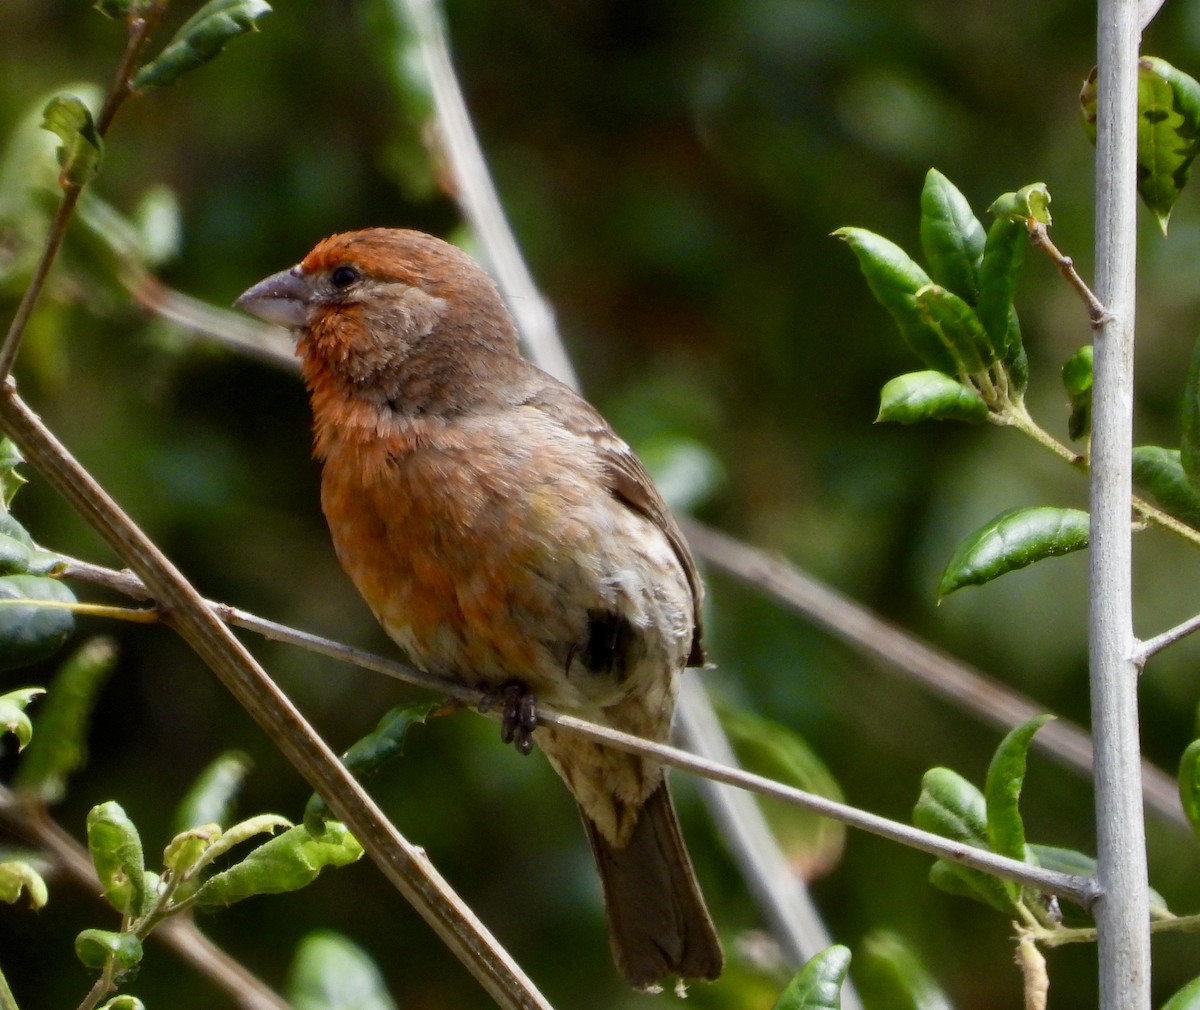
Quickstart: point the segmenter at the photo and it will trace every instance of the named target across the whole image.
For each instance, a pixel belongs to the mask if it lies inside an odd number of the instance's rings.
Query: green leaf
[[[1185,750],[1181,758],[1178,775],[1178,784],[1180,797],[1183,807],[1196,835],[1200,839],[1200,740],[1195,740]]]
[[[1158,446],[1136,446],[1133,450],[1133,479],[1138,488],[1148,494],[1164,511],[1193,527],[1200,528],[1200,496],[1189,481],[1182,466],[1180,450],[1171,450]]]
[[[979,275],[979,296],[976,306],[977,315],[999,357],[1009,371],[1015,391],[1022,392],[1027,381],[1027,363],[1014,302],[1016,280],[1023,262],[1028,241],[1028,231],[1021,221],[999,216],[989,228]]]
[[[773,1010],[839,1010],[841,1003],[841,988],[846,978],[851,958],[849,949],[840,945],[834,945],[814,956],[789,982],[774,1005]]]
[[[45,689],[38,687],[17,689],[0,696],[0,734],[11,733],[17,737],[18,751],[23,750],[29,743],[32,737],[32,724],[24,711],[33,699],[45,694]]]
[[[1083,346],[1065,362],[1062,371],[1062,381],[1068,395],[1071,409],[1068,425],[1069,438],[1076,441],[1090,435],[1091,420],[1093,347],[1089,344]]]
[[[1089,514],[1080,510],[1043,506],[1011,508],[1000,514],[959,543],[944,571],[938,589],[939,599],[965,586],[983,584],[1002,575],[1046,558],[1066,554],[1088,546]]]
[[[972,375],[984,371],[996,358],[996,351],[975,310],[962,299],[947,289],[931,283],[917,292],[915,298],[919,316],[927,328],[947,349],[957,364],[956,374]]]
[[[1040,714],[1010,731],[998,747],[989,766],[984,789],[989,847],[993,851],[1019,861],[1029,861],[1022,818],[1019,809],[1019,799],[1025,775],[1028,750],[1034,735],[1053,716]],[[1014,903],[1020,899],[1021,885],[1011,881],[1003,881]]]
[[[293,824],[287,819],[277,814],[261,814],[239,822],[220,834],[207,848],[196,868],[202,868],[240,844],[260,834],[272,834],[279,829],[291,830]]]
[[[927,327],[917,306],[916,293],[932,284],[931,278],[899,246],[868,230],[854,227],[842,227],[832,234],[847,242],[858,258],[860,268],[874,297],[891,315],[909,348],[930,367],[951,375],[958,374],[959,365],[950,351]]]
[[[92,808],[87,817],[87,838],[89,851],[106,900],[121,913],[135,916],[141,913],[146,902],[143,848],[137,828],[119,804],[114,801],[109,801]]]
[[[75,950],[78,957],[85,966],[95,969],[103,969],[109,958],[113,958],[122,971],[136,967],[142,959],[142,946],[140,940],[133,934],[94,929],[87,929],[78,934],[75,941]]]
[[[23,461],[23,457],[12,441],[6,438],[0,438],[0,506],[5,510],[9,509],[16,493],[26,482],[25,478],[18,473],[16,469]]]
[[[923,775],[921,793],[914,808],[913,822],[919,828],[980,849],[989,850],[985,797],[973,784],[948,768],[935,767]],[[1002,881],[981,871],[949,861],[937,859],[930,871],[930,883],[950,893],[983,902],[1010,915],[1015,910],[1012,898]]]
[[[15,904],[23,892],[27,895],[31,907],[38,910],[48,902],[48,890],[43,878],[29,863],[19,860],[0,861],[0,901],[10,904]]]
[[[210,0],[180,28],[172,40],[155,59],[138,70],[131,81],[134,91],[150,87],[159,87],[171,85],[182,75],[214,59],[232,39],[255,30],[257,20],[272,10],[266,0]]]
[[[1200,1010],[1200,975],[1186,984],[1169,998],[1160,1010]]]
[[[288,1000],[295,1010],[398,1010],[388,993],[381,972],[365,951],[345,937],[332,931],[319,931],[308,934],[299,944],[289,973]]]
[[[352,744],[340,758],[350,772],[361,779],[377,772],[386,762],[402,755],[407,734],[413,726],[423,724],[431,713],[441,706],[436,702],[418,702],[395,707],[384,714],[372,732]],[[322,821],[332,816],[323,798],[314,794],[306,805],[303,820],[312,835],[320,835]]]
[[[954,420],[977,424],[987,419],[988,413],[987,404],[976,390],[939,371],[928,370],[900,375],[887,382],[881,391],[880,406],[876,421],[909,424],[930,420]]]
[[[61,171],[59,178],[61,187],[82,187],[98,173],[102,158],[103,144],[90,110],[81,97],[73,94],[62,94],[54,97],[44,108],[42,128],[61,138],[56,154]]]
[[[21,667],[45,658],[57,650],[74,628],[74,616],[71,611],[57,606],[9,604],[4,600],[27,600],[45,603],[73,604],[77,600],[70,589],[57,580],[33,575],[10,575],[0,577],[0,670]]]
[[[244,780],[251,766],[251,759],[243,752],[231,751],[220,755],[203,770],[179,805],[174,818],[174,828],[177,834],[194,827],[211,823],[225,825],[230,820],[234,802]]]
[[[98,1010],[145,1010],[144,1004],[141,1000],[134,996],[126,994],[122,994],[114,997],[102,1005]]]
[[[920,237],[923,251],[933,280],[971,304],[978,299],[978,272],[983,258],[986,233],[961,192],[943,175],[935,169],[929,169],[921,195]]]
[[[298,826],[266,842],[254,850],[240,863],[206,881],[196,894],[196,902],[203,907],[226,906],[254,895],[292,891],[310,884],[325,866],[343,866],[360,859],[363,849],[340,822],[326,822],[324,833],[318,838],[314,837],[302,826]]]
[[[108,637],[96,637],[86,641],[61,666],[53,682],[53,688],[39,713],[38,724],[39,732],[24,756],[17,770],[16,783],[20,789],[36,794],[46,803],[56,802],[64,796],[67,778],[85,764],[87,754],[86,739],[96,698],[116,665],[117,653],[115,640]]]
[[[192,827],[175,835],[164,849],[163,866],[180,878],[187,878],[201,866],[212,845],[221,835],[221,826],[215,822]]]
[[[1045,183],[1035,183],[1026,186],[1015,192],[1003,194],[989,207],[989,212],[998,219],[1007,219],[1026,227],[1029,220],[1048,226],[1053,222],[1048,208],[1052,200]]]
[[[856,973],[867,1006],[885,1006],[891,1010],[951,1010],[951,1004],[928,971],[913,948],[908,945],[901,935],[890,930],[875,930],[864,938]]]
[[[750,771],[827,798],[842,801],[842,793],[832,773],[799,735],[784,727],[750,712],[723,705],[718,710],[721,723],[742,766]],[[829,871],[841,858],[846,830],[841,824],[792,807],[768,803],[763,805],[763,811],[783,852],[794,869],[804,880],[811,880]]]

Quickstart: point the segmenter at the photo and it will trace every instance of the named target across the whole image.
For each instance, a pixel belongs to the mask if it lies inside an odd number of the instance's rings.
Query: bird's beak
[[[311,293],[307,280],[297,267],[270,276],[249,289],[236,299],[234,306],[267,322],[294,329],[307,327],[309,323],[308,312]]]

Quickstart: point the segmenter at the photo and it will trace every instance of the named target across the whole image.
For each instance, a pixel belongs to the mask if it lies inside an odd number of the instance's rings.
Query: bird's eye
[[[349,287],[361,279],[361,272],[354,267],[349,265],[342,265],[335,268],[330,275],[330,279],[334,288],[338,290],[343,290]]]

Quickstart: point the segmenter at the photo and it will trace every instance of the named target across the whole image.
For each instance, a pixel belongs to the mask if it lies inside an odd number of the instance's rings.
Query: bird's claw
[[[480,701],[479,710],[483,712],[490,711],[498,702],[502,703],[500,736],[504,743],[512,743],[520,754],[527,755],[533,750],[532,734],[538,725],[536,697],[523,683],[512,681],[485,695]]]

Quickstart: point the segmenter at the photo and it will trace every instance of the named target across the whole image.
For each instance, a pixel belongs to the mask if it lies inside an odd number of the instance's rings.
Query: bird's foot
[[[504,743],[512,743],[520,754],[528,755],[533,749],[532,733],[538,724],[536,697],[525,685],[517,681],[510,681],[488,693],[480,701],[479,708],[480,712],[488,712],[498,704],[502,704],[501,717],[501,738]]]

